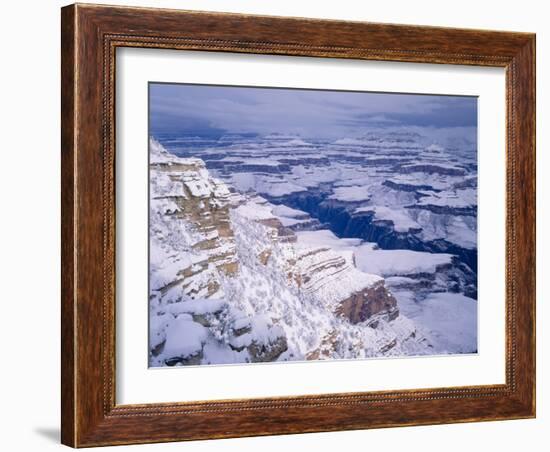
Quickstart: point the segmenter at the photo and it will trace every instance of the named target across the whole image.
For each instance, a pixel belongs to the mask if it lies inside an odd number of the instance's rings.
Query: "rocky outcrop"
[[[384,316],[388,320],[394,320],[399,314],[395,299],[385,287],[382,277],[367,274],[358,270],[355,266],[352,254],[339,252],[327,247],[291,247],[284,264],[287,281],[297,289],[302,296],[322,305],[331,312],[348,320],[353,324],[372,321],[375,317]],[[269,217],[268,211],[255,221],[266,228],[266,236],[274,243],[294,244],[297,240],[294,232],[282,226],[277,218]],[[258,256],[258,260],[265,266],[272,254],[272,248],[262,249]],[[252,208],[250,212],[257,212],[260,207]]]
[[[158,257],[158,264],[166,266],[166,262],[171,262],[174,278],[163,286],[161,281],[154,281],[154,288],[163,294],[181,287],[183,294],[193,297],[210,297],[220,290],[219,274],[235,275],[239,267],[235,251],[234,234],[229,220],[230,193],[224,183],[210,176],[202,161],[198,159],[184,159],[170,155],[154,141],[151,144],[151,162],[150,166],[151,190],[151,241],[162,242],[162,246],[156,248],[166,251],[160,256],[153,256],[153,267],[156,263],[154,257]],[[179,232],[175,248],[170,247],[172,237]],[[188,259],[184,259],[183,250]]]
[[[219,160],[208,161],[209,168],[216,169],[228,174],[239,172],[252,172],[271,173],[275,174],[289,171],[290,169],[289,165],[285,163],[281,163],[276,165],[248,164],[244,162]]]
[[[353,293],[350,297],[342,301],[336,311],[339,314],[349,319],[351,323],[356,323],[368,321],[371,326],[376,327],[380,316],[384,316],[389,321],[394,320],[399,314],[396,300],[386,288],[382,282],[378,282],[373,285],[358,292]]]
[[[288,348],[287,339],[282,328],[275,324],[267,317],[261,315],[254,318],[244,317],[239,319],[232,324],[231,331],[231,336],[228,343],[231,349],[240,353],[246,351],[249,362],[269,362],[276,361]],[[260,330],[263,334],[255,334]]]
[[[285,227],[282,223],[278,218],[273,217],[269,218],[258,220],[259,223],[273,230],[272,238],[279,242],[284,242],[291,243],[296,242],[296,236],[292,229]]]
[[[152,139],[150,169],[150,308],[149,361],[151,366],[173,366],[249,362],[270,362],[280,360],[375,356],[400,350],[414,331],[414,325],[409,320],[401,318],[395,300],[386,288],[382,277],[362,272],[356,266],[352,252],[328,246],[309,245],[298,241],[298,234],[287,225],[311,220],[307,214],[278,206],[279,216],[272,213],[277,207],[259,196],[231,191],[226,184],[213,177],[199,159],[175,157]],[[406,347],[424,347],[419,341]],[[385,322],[383,327],[377,328],[379,322]]]
[[[446,206],[427,204],[417,204],[415,205],[405,206],[405,208],[412,209],[417,209],[428,210],[434,213],[442,215],[463,216],[468,216],[477,217],[477,206],[456,207],[452,206]]]
[[[442,190],[435,189],[435,188],[430,185],[421,184],[417,184],[397,183],[393,181],[389,180],[385,180],[382,185],[392,189],[401,191],[412,192],[416,193],[420,190],[438,192]]]
[[[307,353],[306,358],[308,360],[326,359],[331,357],[337,349],[338,345],[338,332],[332,330],[322,338],[319,347]]]
[[[408,173],[421,172],[431,174],[437,174],[455,176],[462,176],[466,174],[466,172],[463,168],[444,165],[428,164],[409,164],[400,166],[400,171],[403,173]]]
[[[275,361],[288,349],[287,340],[284,335],[280,335],[273,341],[264,342],[254,341],[248,346],[248,350],[251,362],[271,362]]]

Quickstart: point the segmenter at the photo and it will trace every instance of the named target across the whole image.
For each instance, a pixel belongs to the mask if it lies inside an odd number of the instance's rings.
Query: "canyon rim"
[[[149,85],[149,367],[391,357],[477,353],[477,97],[153,83]]]

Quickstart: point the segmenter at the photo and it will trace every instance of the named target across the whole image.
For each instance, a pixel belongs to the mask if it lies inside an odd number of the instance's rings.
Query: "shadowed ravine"
[[[352,203],[327,199],[328,193],[318,190],[311,192],[294,193],[281,197],[273,197],[265,196],[269,201],[275,204],[281,204],[304,211],[314,218],[341,238],[356,238],[375,243],[382,249],[394,250],[401,249],[434,253],[448,253],[456,256],[455,262],[458,271],[464,274],[467,285],[472,287],[467,290],[469,296],[477,299],[477,249],[467,249],[444,240],[437,240],[424,242],[415,235],[419,230],[412,230],[405,232],[395,232],[392,222],[376,220],[373,213],[364,213],[356,214],[352,213],[356,206]]]

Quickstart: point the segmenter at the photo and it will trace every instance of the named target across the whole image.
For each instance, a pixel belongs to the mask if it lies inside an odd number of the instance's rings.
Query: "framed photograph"
[[[535,38],[534,34],[75,4],[62,8],[62,443],[78,447],[523,418],[535,417]]]

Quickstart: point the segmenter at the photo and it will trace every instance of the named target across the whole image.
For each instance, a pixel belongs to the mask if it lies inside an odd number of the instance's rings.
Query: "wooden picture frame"
[[[62,443],[75,447],[157,442],[463,422],[528,418],[535,417],[535,34],[258,16],[75,4],[62,8],[62,369]],[[499,385],[318,395],[309,396],[135,405],[115,404],[115,104],[115,50],[120,47],[136,47],[303,56],[502,67],[506,69],[506,384]]]

